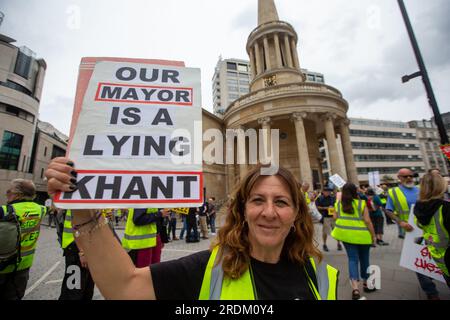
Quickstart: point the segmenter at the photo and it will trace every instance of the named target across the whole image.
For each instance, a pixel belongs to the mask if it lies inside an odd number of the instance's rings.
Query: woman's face
[[[294,203],[287,184],[283,179],[277,176],[270,176],[266,177],[262,177],[257,181],[250,194],[245,206],[245,214],[249,229],[249,240],[254,251],[281,250],[285,240],[289,233],[293,225],[296,218],[296,212],[294,208]]]

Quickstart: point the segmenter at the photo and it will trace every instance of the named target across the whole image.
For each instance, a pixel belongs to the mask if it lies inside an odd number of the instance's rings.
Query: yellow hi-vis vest
[[[235,280],[225,277],[222,267],[222,264],[217,261],[218,257],[219,247],[216,247],[211,254],[209,261],[206,268],[199,297],[199,300],[257,300],[256,288],[253,282],[252,276],[252,272],[250,267],[240,278]],[[314,259],[310,259],[312,265],[316,275],[318,287],[316,287],[306,271],[309,287],[316,300],[336,300],[337,296],[337,286],[339,271],[331,266],[322,263],[316,267]]]
[[[354,199],[352,204],[353,208],[353,214],[349,214],[342,211],[342,206],[341,201],[337,201],[335,205],[337,216],[336,225],[332,232],[331,236],[336,240],[352,244],[368,245],[372,244],[372,238],[370,232],[367,227],[364,220],[363,214],[366,206],[366,202],[362,200],[358,199]]]
[[[35,250],[40,233],[40,226],[42,219],[46,213],[46,208],[36,203],[29,201],[31,202],[20,202],[11,205],[20,224],[21,239],[20,248],[20,253],[21,259],[17,267],[17,271],[25,270],[31,267],[33,263]],[[4,274],[13,272],[15,268],[14,263],[5,268],[0,274]],[[2,206],[4,212],[7,213],[7,206]]]
[[[399,219],[403,221],[408,222],[410,210],[406,197],[402,191],[399,187],[394,187],[396,188],[389,189],[388,193],[390,198],[392,199],[396,214],[398,215]]]
[[[72,217],[71,210],[67,210],[66,213],[63,230],[62,237],[62,243],[61,245],[62,249],[66,249],[75,239],[74,238],[74,234],[72,224]]]
[[[445,257],[446,251],[450,245],[449,232],[444,226],[442,211],[443,206],[441,206],[434,215],[429,224],[425,226],[420,224],[416,217],[415,220],[416,225],[424,231],[423,237],[431,255],[437,265],[446,276],[450,277],[450,273],[448,269],[445,264]]]
[[[304,192],[304,196],[306,201],[306,203],[308,206],[311,202],[311,200],[310,200],[308,192]]]
[[[152,223],[148,225],[142,226],[136,226],[133,221],[134,209],[129,209],[127,221],[123,240],[122,241],[122,245],[125,249],[130,250],[134,250],[150,248],[155,247],[157,243],[157,228],[156,223]],[[147,214],[157,214],[158,210],[156,209],[147,209]]]

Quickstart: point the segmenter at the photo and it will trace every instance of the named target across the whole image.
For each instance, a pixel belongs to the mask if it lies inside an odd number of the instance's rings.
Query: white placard
[[[97,61],[85,95],[70,145],[68,157],[75,162],[78,175],[78,188],[75,192],[58,195],[54,200],[58,207],[66,209],[135,208],[197,207],[203,203],[202,149],[202,124],[200,70],[169,65],[161,65],[122,61]]]
[[[430,277],[441,282],[446,283],[441,271],[432,258],[426,245],[422,244],[417,244],[416,242],[423,237],[423,231],[419,228],[417,226],[414,221],[414,206],[412,206],[408,223],[415,229],[411,232],[407,232],[404,241],[400,262],[400,266]]]
[[[368,175],[369,180],[369,184],[371,187],[375,187],[379,185],[380,185],[380,175],[379,171],[374,171],[376,172],[369,172]]]
[[[329,178],[329,179],[334,185],[341,189],[346,183],[346,182],[342,177],[337,174],[336,174]]]

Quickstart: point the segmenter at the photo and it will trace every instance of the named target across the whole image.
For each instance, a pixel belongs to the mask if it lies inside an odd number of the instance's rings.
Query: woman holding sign
[[[424,240],[431,254],[437,265],[441,270],[449,288],[450,286],[450,243],[449,239],[450,229],[450,202],[444,201],[444,195],[448,189],[448,185],[445,179],[439,174],[428,173],[421,179],[419,200],[414,208],[414,214],[416,218],[416,223],[424,232]]]
[[[280,168],[277,174],[272,176],[262,176],[261,167],[257,167],[246,176],[232,195],[225,222],[210,250],[197,253],[179,260],[166,262],[141,269],[136,269],[127,254],[114,239],[110,230],[104,227],[107,223],[102,217],[98,218],[94,210],[74,210],[74,224],[77,231],[77,241],[83,246],[94,280],[106,299],[150,299],[207,300],[232,299],[237,300],[272,299],[301,300],[336,299],[338,270],[322,262],[322,256],[313,243],[314,228],[303,195],[299,192],[300,187],[295,178],[288,170]],[[72,192],[76,187],[71,181],[74,170],[73,165],[67,158],[57,158],[51,162],[47,171],[49,193],[53,194],[58,191]]]

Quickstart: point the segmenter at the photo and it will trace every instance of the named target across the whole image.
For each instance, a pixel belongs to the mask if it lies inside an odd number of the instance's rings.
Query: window
[[[236,70],[237,72],[237,67],[236,63],[227,62],[227,69],[230,70]]]
[[[234,92],[238,92],[238,87],[236,86],[228,86],[228,90]]]
[[[249,70],[248,66],[247,65],[239,64],[238,67],[238,71],[243,72],[248,72]]]
[[[45,147],[44,150],[44,157],[46,157],[47,153],[47,147]]]
[[[21,51],[19,51],[17,57],[14,73],[28,80],[31,67],[32,57],[27,55]]]
[[[315,77],[312,75],[307,75],[307,80],[310,81],[315,81]]]
[[[0,169],[12,170],[17,171],[20,158],[20,155],[22,146],[23,136],[18,134],[13,133],[5,130],[0,151]]]
[[[44,170],[42,167],[41,170],[40,178],[43,179],[44,174]]]
[[[233,101],[239,98],[239,95],[237,94],[229,94],[229,99]]]
[[[320,83],[324,83],[324,80],[323,76],[317,76],[316,79],[316,81]]]
[[[5,104],[4,104],[0,102],[0,112],[8,114],[25,120],[31,123],[34,123],[35,117],[30,113],[26,111],[11,105]]]
[[[52,159],[59,157],[64,157],[66,152],[65,151],[65,150],[55,145],[54,144],[52,152],[52,156],[51,160]]]
[[[239,78],[244,79],[249,79],[249,75],[244,73],[240,73],[239,76]]]
[[[229,79],[228,78],[227,83],[231,85],[236,85],[238,84],[238,80],[236,79]]]
[[[241,93],[245,93],[245,94],[249,92],[249,88],[247,87],[240,87],[239,90]]]

